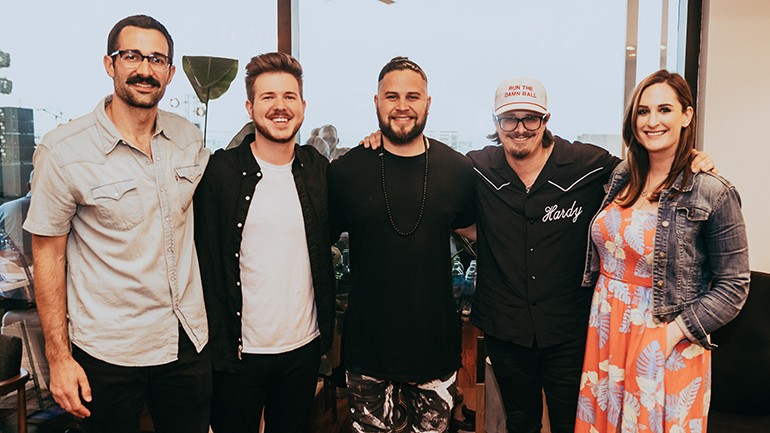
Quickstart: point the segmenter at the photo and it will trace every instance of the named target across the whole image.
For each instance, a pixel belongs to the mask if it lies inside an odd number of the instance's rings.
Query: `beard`
[[[257,121],[253,121],[256,131],[262,136],[270,141],[281,144],[292,143],[294,142],[296,135],[302,125],[302,121],[295,127],[291,134],[285,137],[278,137],[272,134],[266,126],[261,124]]]
[[[388,119],[382,116],[378,107],[377,112],[379,127],[383,135],[394,145],[403,145],[411,142],[423,133],[426,124],[427,116],[426,116],[421,119],[418,116],[413,127],[402,132],[398,132],[390,126]]]
[[[146,77],[135,75],[125,80],[125,84],[118,84],[117,79],[115,85],[115,94],[128,105],[132,107],[148,109],[156,107],[164,95],[166,86],[162,86],[160,82],[151,76]],[[138,94],[134,92],[130,86],[139,83],[146,83],[155,87],[159,90],[153,94]]]
[[[518,160],[523,160],[530,156],[532,152],[536,150],[538,146],[542,146],[542,143],[535,146],[533,146],[528,142],[521,144],[513,141],[513,137],[506,135],[506,137],[510,140],[507,144],[504,143],[505,152],[511,157]],[[534,137],[534,135],[530,136],[526,135],[527,138],[530,139]]]

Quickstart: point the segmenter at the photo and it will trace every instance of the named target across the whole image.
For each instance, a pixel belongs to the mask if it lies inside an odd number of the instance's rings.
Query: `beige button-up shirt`
[[[104,111],[111,100],[108,96],[92,113],[61,126],[44,136],[34,155],[35,176],[32,184],[33,198],[24,228],[34,234],[46,236],[67,235],[67,304],[71,342],[93,356],[108,363],[125,366],[159,365],[177,360],[179,330],[183,329],[200,352],[207,342],[208,333],[201,281],[193,236],[193,194],[208,161],[209,151],[203,147],[199,129],[180,116],[159,110],[151,144],[152,159],[124,140]]]

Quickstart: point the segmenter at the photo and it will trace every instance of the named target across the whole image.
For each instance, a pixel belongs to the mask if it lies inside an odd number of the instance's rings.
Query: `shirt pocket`
[[[92,196],[97,208],[97,219],[106,227],[123,231],[131,230],[143,220],[143,211],[142,204],[137,186],[135,180],[131,179],[116,182],[92,188]]]
[[[176,181],[178,196],[177,198],[181,208],[182,212],[185,212],[189,207],[192,202],[194,192],[202,173],[202,167],[198,164],[185,166],[175,167]]]

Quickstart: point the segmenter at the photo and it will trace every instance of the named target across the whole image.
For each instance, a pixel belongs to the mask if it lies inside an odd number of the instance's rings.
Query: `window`
[[[548,126],[554,133],[570,140],[578,139],[601,145],[620,156],[620,132],[624,107],[625,73],[627,54],[627,17],[638,26],[638,37],[634,45],[632,90],[638,80],[659,68],[662,23],[667,23],[665,35],[675,49],[678,38],[678,2],[665,0],[637,2],[590,0],[534,2],[443,0],[399,1],[392,3],[370,0],[327,0],[299,3],[299,57],[305,71],[306,120],[301,131],[306,138],[311,129],[329,123],[337,127],[341,145],[349,148],[378,127],[373,101],[380,68],[394,56],[404,55],[417,62],[426,71],[432,103],[426,130],[427,135],[443,140],[462,152],[489,144],[486,135],[494,130],[492,119],[494,92],[500,82],[511,77],[526,76],[540,79],[547,88],[549,111],[553,114]],[[669,49],[664,57],[666,67],[676,69],[677,50]]]

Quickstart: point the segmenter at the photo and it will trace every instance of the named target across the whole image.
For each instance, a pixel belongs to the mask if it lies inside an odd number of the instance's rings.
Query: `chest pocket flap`
[[[96,205],[97,211],[97,217],[104,226],[119,230],[129,230],[133,228],[143,220],[143,208],[135,179],[130,179],[92,188],[92,195]]]
[[[92,189],[92,194],[95,200],[106,199],[120,200],[126,193],[137,188],[135,181],[131,179],[97,187]]]
[[[180,178],[184,178],[190,182],[194,182],[202,173],[200,165],[193,165],[189,166],[177,167],[175,169],[176,175]]]

